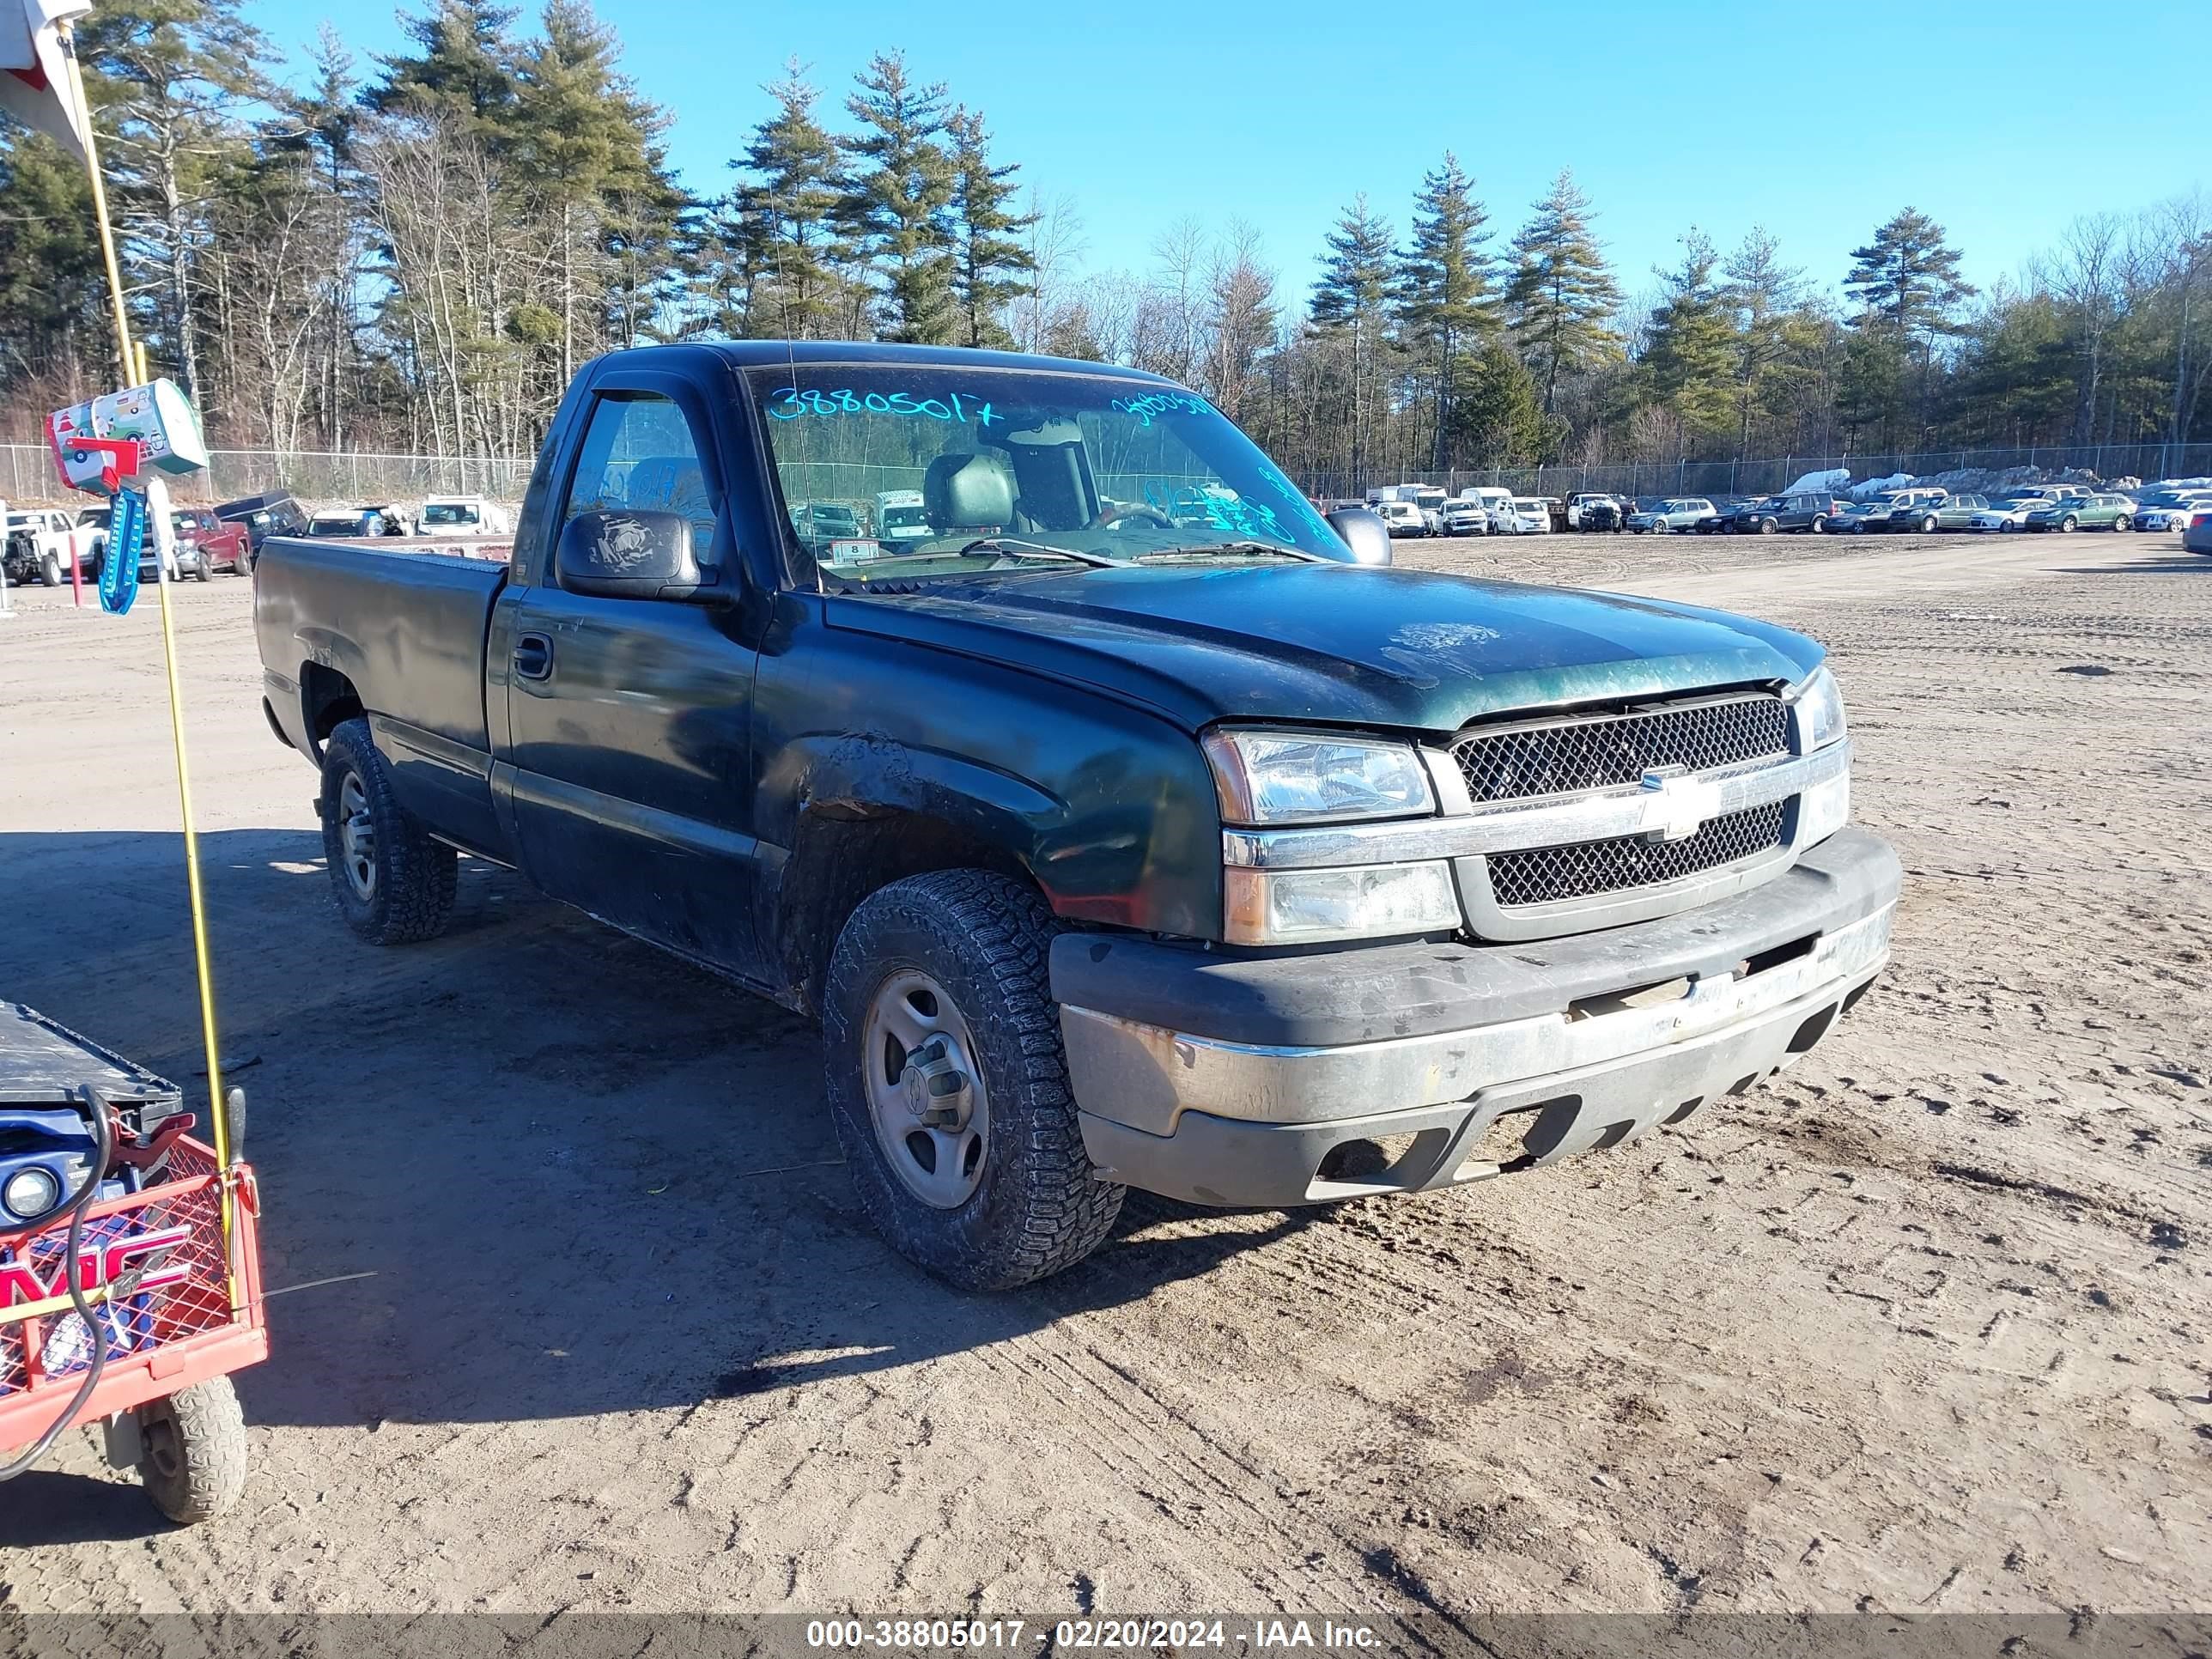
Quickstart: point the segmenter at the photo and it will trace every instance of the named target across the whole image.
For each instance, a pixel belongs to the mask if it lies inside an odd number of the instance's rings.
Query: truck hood
[[[1329,564],[1052,569],[828,597],[830,624],[957,652],[1109,691],[1149,704],[1193,731],[1218,720],[1302,721],[1446,732],[1481,716],[1753,683],[1796,681],[1821,659],[1822,649],[1803,635],[1736,616],[1650,599],[1473,579],[1431,572]]]

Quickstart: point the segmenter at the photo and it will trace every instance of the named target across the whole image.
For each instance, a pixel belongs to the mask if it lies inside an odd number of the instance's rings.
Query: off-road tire
[[[876,891],[851,915],[836,945],[822,996],[826,1091],[836,1128],[864,1210],[893,1249],[963,1291],[1003,1291],[1048,1277],[1083,1260],[1107,1237],[1121,1206],[1125,1188],[1096,1178],[1083,1141],[1048,981],[1048,954],[1056,926],[1036,894],[1003,876],[963,869],[909,877]],[[872,998],[894,972],[918,968],[944,987],[967,1020],[988,1103],[990,1130],[980,1185],[957,1209],[935,1209],[915,1196],[890,1166],[878,1137],[863,1079],[862,1036]]]
[[[324,746],[323,788],[318,804],[333,897],[341,915],[357,936],[375,945],[392,945],[427,941],[441,934],[450,916],[457,888],[457,856],[453,849],[432,839],[399,803],[392,787],[390,769],[374,745],[367,720],[359,717],[338,724]],[[374,890],[365,897],[355,889],[347,873],[339,804],[347,775],[358,777],[374,836]]]
[[[248,1445],[241,1408],[229,1377],[217,1376],[137,1408],[143,1449],[137,1468],[149,1498],[162,1514],[182,1525],[210,1520],[234,1505],[243,1493],[247,1471]]]
[[[49,587],[58,587],[64,580],[63,566],[58,555],[49,550],[41,560],[40,576],[41,585]]]

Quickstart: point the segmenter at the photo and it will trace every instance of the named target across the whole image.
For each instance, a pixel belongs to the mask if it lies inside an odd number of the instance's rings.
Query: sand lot
[[[434,945],[379,953],[353,941],[328,905],[308,769],[264,726],[246,581],[178,592],[226,1053],[252,1097],[276,1358],[240,1380],[257,1465],[241,1510],[196,1532],[168,1530],[84,1434],[0,1498],[0,1606],[27,1611],[772,1609],[969,1613],[1291,1609],[1408,1619],[1516,1610],[2201,1610],[2212,1600],[2212,565],[2165,535],[2021,538],[1575,538],[1402,545],[1403,562],[1617,588],[1751,611],[1816,634],[1833,649],[1858,744],[1856,816],[1896,840],[1909,872],[1890,975],[1839,1031],[1791,1073],[1690,1125],[1572,1164],[1417,1200],[1224,1217],[1133,1197],[1118,1237],[1082,1268],[1018,1295],[969,1300],[939,1287],[876,1241],[836,1165],[811,1030],[536,896],[514,875],[465,862],[456,927]],[[0,631],[0,991],[191,1085],[200,1063],[155,605],[119,621],[69,610],[66,592],[21,593]]]

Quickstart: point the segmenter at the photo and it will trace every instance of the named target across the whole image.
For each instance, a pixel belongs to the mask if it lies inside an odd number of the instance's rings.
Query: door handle
[[[546,635],[526,633],[519,636],[514,649],[513,659],[516,674],[522,678],[544,681],[550,677],[553,663],[551,641]]]

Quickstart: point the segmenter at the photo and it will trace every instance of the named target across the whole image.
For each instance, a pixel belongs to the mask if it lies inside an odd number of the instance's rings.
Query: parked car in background
[[[383,510],[374,507],[333,507],[315,513],[310,520],[304,533],[313,538],[355,538],[383,536],[402,532]]]
[[[2194,512],[2184,532],[2183,544],[2186,550],[2203,554],[2212,554],[2212,508]]]
[[[1382,499],[1371,502],[1371,508],[1382,520],[1391,537],[1426,537],[1431,533],[1427,519],[1416,503],[1409,500]]]
[[[1492,533],[1494,529],[1487,506],[1480,501],[1456,499],[1447,502],[1441,514],[1443,534],[1447,536],[1482,536]]]
[[[2078,497],[2069,497],[2047,503],[2027,514],[2022,524],[2023,530],[2069,532],[2082,529],[2108,529],[2123,532],[2134,528],[2135,503],[2130,498],[2113,492],[2101,492]]]
[[[1987,498],[1983,507],[1969,515],[1966,528],[1979,533],[2008,532],[2019,530],[2029,514],[2048,504],[2048,498],[2035,494],[2021,495],[2006,494]]]
[[[877,540],[888,545],[929,539],[933,533],[928,521],[924,495],[916,489],[879,492],[875,499],[874,527]]]
[[[264,540],[271,534],[307,534],[309,516],[291,493],[280,489],[220,503],[214,510],[218,520],[243,525],[248,536],[248,570],[252,569]]]
[[[1577,528],[1587,532],[1619,532],[1625,528],[1628,508],[1620,499],[1611,495],[1583,498],[1578,514]]]
[[[1887,492],[1880,499],[1881,506],[1856,520],[1853,527],[1856,532],[1881,532],[1917,528],[1924,512],[1939,505],[1947,496],[1948,492],[1936,487],[1917,487]]]
[[[2136,495],[2136,528],[2147,531],[2185,531],[2197,514],[2212,508],[2212,490],[2151,487]]]
[[[419,521],[423,531],[441,535],[457,534],[511,535],[513,525],[505,507],[479,495],[426,496]]]
[[[1745,504],[1723,520],[1723,526],[1732,533],[1764,534],[1800,531],[1823,535],[1844,514],[1849,504],[1823,492],[1770,496]]]
[[[838,542],[856,542],[863,538],[859,514],[852,506],[842,502],[813,501],[797,506],[791,513],[791,522],[802,544],[818,556]]]
[[[1549,505],[1544,498],[1530,497],[1516,497],[1511,503],[1519,522],[1519,534],[1551,533],[1553,526]]]
[[[1650,503],[1630,515],[1629,529],[1646,533],[1666,533],[1692,531],[1704,523],[1718,520],[1719,514],[1711,501],[1702,497],[1674,497]]]
[[[1590,528],[1584,521],[1584,510],[1605,503],[1611,503],[1613,499],[1610,495],[1598,492],[1581,492],[1571,495],[1565,501],[1565,528],[1573,531]]]
[[[70,581],[72,565],[88,580],[96,579],[105,541],[105,519],[96,526],[75,522],[67,509],[27,508],[8,512],[0,541],[0,564],[3,564],[7,580],[19,585],[35,581],[49,587]]]
[[[192,562],[210,574],[222,573],[245,575],[249,567],[250,539],[244,526],[220,520],[211,508],[185,507],[173,510],[172,522],[179,550],[180,562],[189,556]]]
[[[1476,501],[1482,507],[1489,520],[1490,533],[1517,533],[1518,514],[1513,506],[1513,494],[1501,486],[1473,486],[1462,490],[1458,501]]]
[[[1974,493],[1938,493],[1931,497],[1923,495],[1902,500],[1886,514],[1869,521],[1868,529],[1890,532],[1929,533],[1945,530],[1963,531],[1970,528],[1973,514],[1987,508],[1987,498]]]

